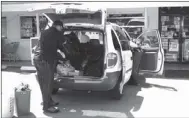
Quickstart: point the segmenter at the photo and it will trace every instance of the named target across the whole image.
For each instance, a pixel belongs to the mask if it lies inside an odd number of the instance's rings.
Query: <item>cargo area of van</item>
[[[62,49],[58,51],[58,61],[57,66],[56,68],[58,77],[65,78],[63,77],[69,78],[67,77],[82,78],[99,78],[103,76],[104,64],[104,58],[105,50],[103,37],[103,32],[100,30],[88,29],[80,28],[76,27],[78,28],[67,28],[64,32],[65,41],[62,45]]]

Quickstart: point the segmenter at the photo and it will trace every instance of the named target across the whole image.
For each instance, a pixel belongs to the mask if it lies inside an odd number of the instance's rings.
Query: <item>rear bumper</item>
[[[55,87],[62,88],[77,90],[85,90],[102,91],[107,91],[112,89],[116,84],[118,80],[120,73],[120,71],[115,71],[117,72],[107,73],[101,78],[91,79],[93,78],[79,78],[63,77],[59,78],[56,80],[55,81]]]

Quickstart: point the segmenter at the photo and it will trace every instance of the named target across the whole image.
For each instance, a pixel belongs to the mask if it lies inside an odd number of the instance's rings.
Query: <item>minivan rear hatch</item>
[[[91,27],[103,29],[105,28],[105,21],[106,17],[105,16],[105,12],[102,10],[97,10],[99,11],[88,13],[68,13],[64,14],[48,13],[44,13],[44,16],[48,19],[50,23],[49,25],[53,25],[51,24],[56,20],[61,20],[65,25],[66,26],[71,26],[69,25],[73,26],[86,27]]]

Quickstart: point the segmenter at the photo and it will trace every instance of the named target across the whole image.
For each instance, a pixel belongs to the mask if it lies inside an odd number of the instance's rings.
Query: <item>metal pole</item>
[[[36,16],[36,20],[37,24],[36,22],[37,26],[37,37],[41,36],[40,35],[40,29],[39,18],[39,14],[37,12]]]
[[[145,6],[144,11],[145,12],[144,15],[145,20],[144,25],[145,25],[144,28],[146,31],[148,28],[148,17],[147,8]]]

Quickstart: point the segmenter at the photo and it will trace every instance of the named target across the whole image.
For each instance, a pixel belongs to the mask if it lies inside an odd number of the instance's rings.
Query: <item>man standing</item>
[[[34,64],[36,68],[37,72],[37,76],[40,87],[42,93],[43,103],[43,108],[44,112],[55,113],[59,112],[59,111],[58,107],[54,107],[59,104],[58,102],[54,102],[51,97],[52,93],[54,78],[54,73],[56,68],[57,58],[57,49],[61,49],[61,45],[63,41],[64,43],[64,39],[62,31],[63,27],[63,23],[57,19],[50,28],[42,32],[40,38],[39,43],[34,53]]]
[[[143,53],[141,47],[131,41],[130,40],[130,45],[133,50],[133,65],[131,78],[128,83],[128,84],[133,85],[138,85],[137,79],[140,77],[139,74],[140,63]]]

